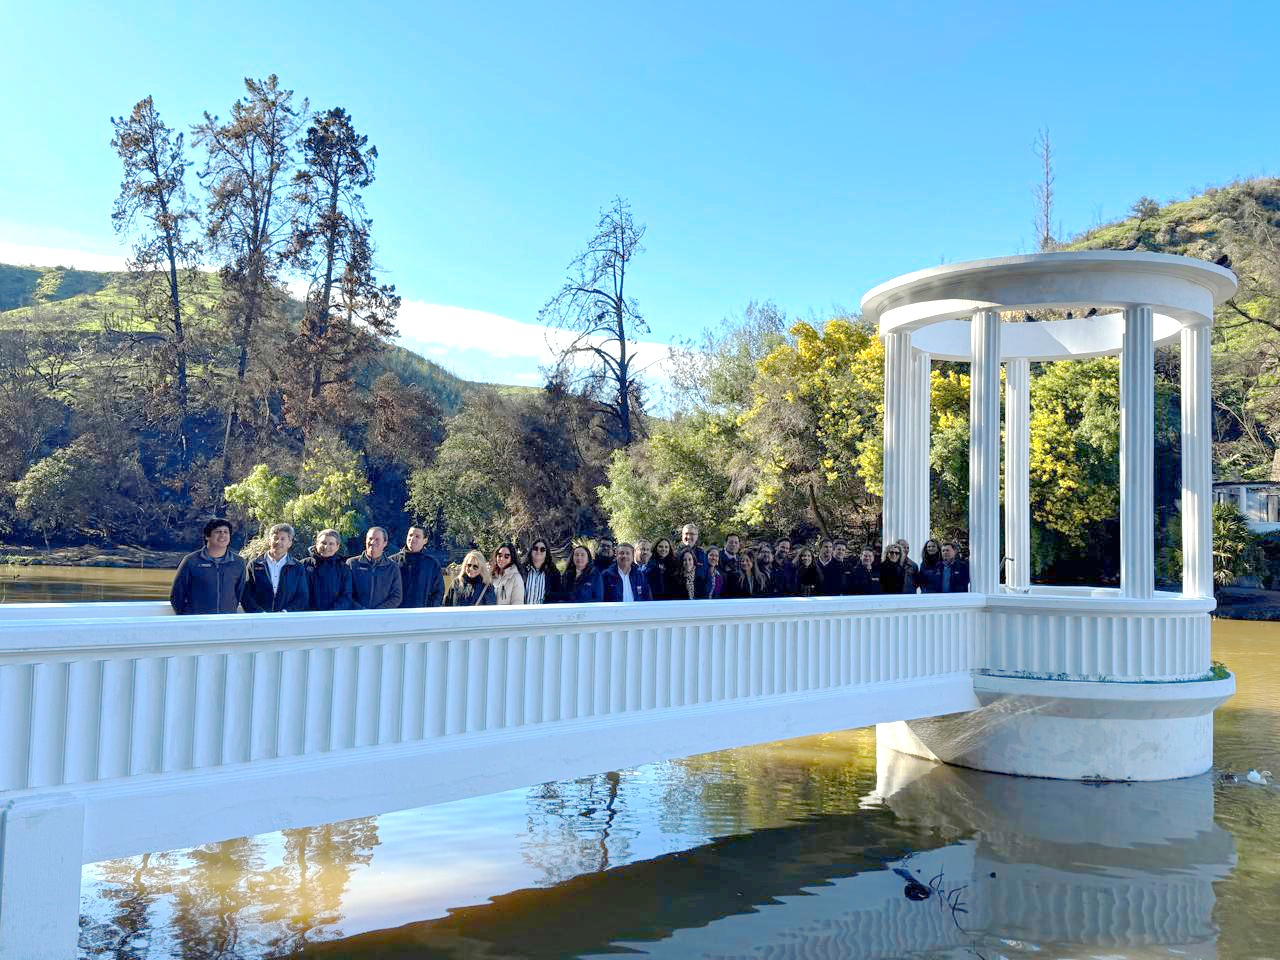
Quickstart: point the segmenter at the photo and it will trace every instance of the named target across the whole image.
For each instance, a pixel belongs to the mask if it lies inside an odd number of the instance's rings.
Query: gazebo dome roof
[[[1154,312],[1153,335],[1157,344],[1174,339],[1182,327],[1211,323],[1214,307],[1235,293],[1236,277],[1229,270],[1196,258],[1157,253],[1126,251],[1079,251],[1005,257],[937,266],[910,273],[875,287],[862,298],[863,316],[878,324],[881,334],[912,331],[913,346],[939,359],[970,360],[970,318],[974,311],[984,309],[1012,312],[1046,309],[1070,310],[1102,306],[1150,306]],[[1119,353],[1123,328],[1122,312],[1070,319],[1031,323],[1005,323],[1001,343],[1001,357],[1043,360],[1081,358]]]

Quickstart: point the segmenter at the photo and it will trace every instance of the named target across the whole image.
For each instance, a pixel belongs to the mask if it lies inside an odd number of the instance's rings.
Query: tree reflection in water
[[[354,869],[369,863],[378,841],[376,818],[359,819],[212,844],[190,850],[108,862],[95,866],[98,899],[82,917],[81,956],[130,960],[176,957],[185,960],[222,960],[291,955],[312,942],[341,938],[342,902]]]

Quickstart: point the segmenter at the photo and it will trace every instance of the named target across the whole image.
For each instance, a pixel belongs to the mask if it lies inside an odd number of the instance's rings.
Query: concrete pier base
[[[969,713],[877,725],[877,744],[880,748],[963,767],[1021,776],[1074,780],[1169,780],[1202,774],[1212,767],[1213,709],[1234,693],[1235,679],[1165,683],[1131,683],[1043,680],[977,675],[974,688],[981,708]]]

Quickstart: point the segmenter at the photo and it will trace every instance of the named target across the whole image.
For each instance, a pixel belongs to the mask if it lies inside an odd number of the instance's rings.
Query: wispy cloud
[[[476,309],[405,300],[397,317],[398,342],[408,349],[439,361],[462,376],[494,382],[540,383],[542,369],[553,364],[558,351],[575,339],[569,330],[522,321]],[[650,341],[640,341],[633,344],[635,369],[651,381],[663,379],[669,353],[667,344]],[[476,371],[474,363],[482,356],[485,369]]]
[[[405,300],[397,317],[398,343],[467,379],[498,383],[541,384],[544,369],[553,365],[558,352],[575,339],[570,331],[465,307]],[[126,269],[126,257],[120,254],[90,252],[68,248],[40,246],[0,241],[0,262],[36,266],[61,266],[89,270],[116,271]],[[633,369],[651,385],[658,386],[666,380],[669,351],[667,344],[651,341],[633,342]],[[289,286],[298,297],[306,294],[305,285]]]
[[[79,250],[12,243],[0,240],[0,262],[21,265],[49,267],[60,266],[95,271],[117,271],[126,269],[126,257],[120,254],[93,253]]]

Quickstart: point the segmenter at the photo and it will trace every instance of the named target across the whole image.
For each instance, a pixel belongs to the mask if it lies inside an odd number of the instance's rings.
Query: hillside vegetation
[[[880,507],[882,349],[878,336],[855,316],[794,324],[769,303],[754,303],[673,360],[671,419],[642,421],[642,435],[624,449],[588,395],[558,382],[536,391],[468,384],[408,351],[380,342],[322,391],[319,418],[294,405],[290,366],[305,305],[276,292],[254,333],[254,360],[236,396],[234,339],[227,332],[237,304],[215,275],[185,273],[181,292],[189,323],[191,402],[182,432],[177,429],[167,340],[147,317],[145,285],[126,275],[0,266],[0,480],[0,527],[25,542],[107,540],[160,546],[190,541],[191,526],[224,498],[217,458],[228,449],[231,513],[254,524],[289,516],[305,528],[339,512],[352,523],[385,522],[397,539],[411,516],[420,519],[444,547],[547,535],[558,545],[608,529],[627,538],[666,536],[681,519],[697,519],[711,540],[733,529],[747,536],[823,533],[876,542]],[[1240,292],[1217,314],[1214,341],[1214,465],[1219,478],[1266,478],[1272,471],[1280,434],[1280,180],[1244,181],[1168,205],[1140,199],[1129,217],[1084,233],[1061,249],[1141,249],[1194,256],[1229,266],[1240,276]],[[1118,545],[1118,366],[1113,357],[1032,366],[1032,484],[1035,572],[1040,578],[1099,581],[1116,575]],[[933,380],[933,509],[937,534],[965,539],[968,441],[968,375],[964,364],[937,364]],[[1179,479],[1178,349],[1157,351],[1157,499],[1162,570],[1176,577]],[[238,410],[229,446],[222,410]]]
[[[215,509],[221,493],[212,477],[202,484],[199,474],[208,473],[221,445],[218,403],[233,375],[235,359],[229,343],[217,343],[218,315],[224,294],[217,274],[193,273],[183,276],[184,306],[191,312],[192,354],[201,358],[195,383],[207,401],[190,412],[188,448],[180,451],[164,420],[173,421],[153,366],[163,348],[162,333],[139,306],[139,279],[126,273],[0,264],[0,471],[0,533],[45,542],[111,541],[166,546],[189,540],[188,523]],[[368,502],[386,511],[388,524],[403,516],[409,470],[429,462],[450,418],[478,396],[492,394],[518,403],[542,395],[536,388],[468,382],[406,348],[384,341],[351,372],[341,400],[351,418],[347,430],[326,430],[315,444],[334,463],[374,456],[378,463]],[[242,449],[233,477],[261,458],[283,471],[300,472],[306,438],[284,418],[277,371],[256,384],[262,391],[255,404],[265,419],[252,427],[267,437]],[[286,358],[292,329],[304,311],[301,302],[280,295],[274,314],[260,330],[263,354]]]

